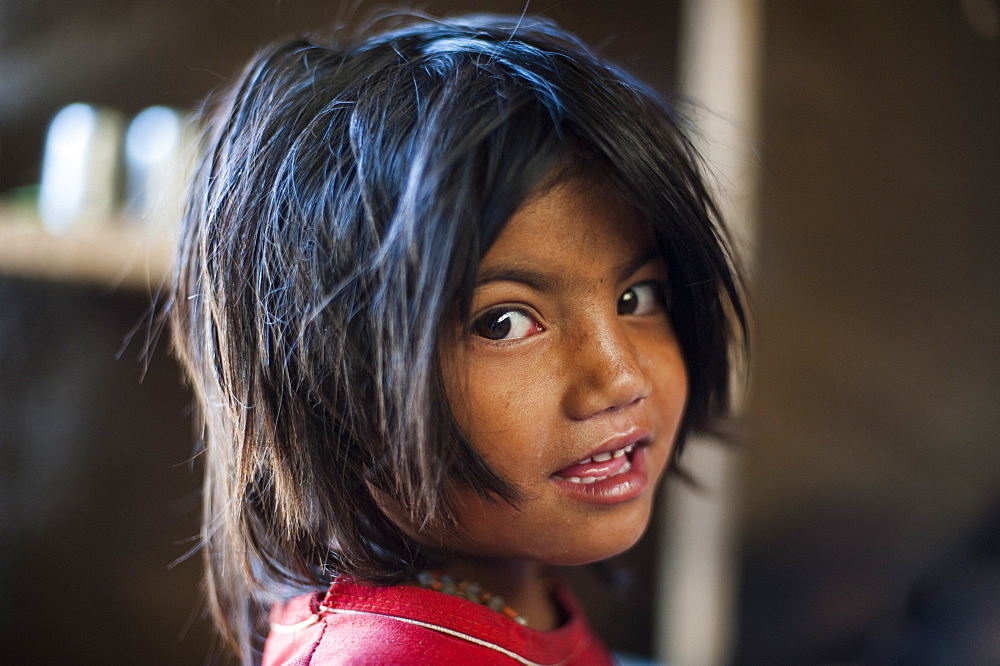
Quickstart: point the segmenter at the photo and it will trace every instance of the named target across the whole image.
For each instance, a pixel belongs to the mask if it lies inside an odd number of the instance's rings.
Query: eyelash
[[[513,306],[497,306],[484,312],[473,320],[470,326],[470,333],[485,340],[496,343],[512,342],[524,339],[544,330],[527,309]],[[619,314],[623,316],[650,316],[669,309],[666,294],[666,284],[657,280],[646,280],[632,285],[622,292],[616,304]],[[630,294],[638,298],[636,291],[640,292],[647,288],[652,290],[652,302],[644,304],[639,302],[633,312],[622,312],[622,304],[628,302],[627,298]],[[513,338],[506,338],[515,327],[528,327],[523,335]],[[503,337],[490,337],[500,331]],[[643,305],[647,311],[637,312]],[[523,318],[525,321],[511,321],[516,318]]]

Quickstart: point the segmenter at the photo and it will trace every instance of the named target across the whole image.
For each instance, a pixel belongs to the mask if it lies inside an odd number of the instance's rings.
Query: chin
[[[612,533],[603,535],[603,538],[596,539],[589,535],[578,538],[575,543],[576,547],[567,550],[548,560],[549,564],[560,566],[575,566],[588,564],[610,558],[620,554],[632,548],[644,534],[649,524],[649,512],[647,508],[642,519],[625,525],[619,524]]]

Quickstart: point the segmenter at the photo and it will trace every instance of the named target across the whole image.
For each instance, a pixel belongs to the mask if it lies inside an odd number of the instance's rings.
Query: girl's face
[[[499,473],[522,489],[527,497],[517,510],[503,502],[482,501],[471,490],[460,491],[457,503],[463,535],[456,550],[465,556],[528,560],[565,565],[586,563],[614,555],[634,545],[647,526],[656,487],[670,456],[687,397],[687,375],[665,304],[667,270],[649,229],[633,214],[589,182],[571,180],[530,200],[516,212],[481,262],[470,322],[443,343],[442,353],[446,392],[457,421],[471,443]]]

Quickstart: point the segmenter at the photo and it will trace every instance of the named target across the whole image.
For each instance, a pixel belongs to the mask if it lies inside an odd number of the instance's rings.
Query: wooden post
[[[710,666],[730,662],[735,642],[738,571],[737,531],[740,500],[740,453],[733,445],[705,436],[691,437],[681,461],[703,487],[701,491],[674,479],[667,487],[662,535],[656,646],[658,660],[671,666]],[[751,273],[758,162],[752,148],[756,139],[760,12],[758,0],[686,0],[682,4],[680,44],[680,87],[682,99],[690,102],[700,136],[695,139],[709,167],[708,177],[744,268]],[[735,412],[744,401],[742,368],[733,383]]]

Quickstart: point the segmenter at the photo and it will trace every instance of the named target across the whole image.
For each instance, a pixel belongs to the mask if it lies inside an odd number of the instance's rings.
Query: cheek
[[[466,355],[461,377],[454,373],[446,374],[445,386],[450,407],[460,428],[479,453],[503,473],[512,460],[522,460],[540,455],[534,443],[544,440],[547,423],[551,422],[551,411],[557,407],[557,382],[553,370],[544,363],[519,363],[517,359],[503,358],[472,358],[476,355]]]
[[[682,352],[670,328],[641,342],[642,348],[642,369],[651,381],[655,400],[670,405],[678,406],[682,412],[688,396],[688,375]]]
[[[657,420],[661,436],[669,442],[668,446],[658,451],[656,466],[664,465],[669,458],[677,437],[678,430],[687,404],[689,384],[687,372],[680,349],[672,340],[671,344],[659,346],[656,354],[648,357],[647,375],[652,383],[651,410]]]
[[[658,401],[669,407],[668,412],[676,414],[679,420],[687,401],[688,393],[688,384],[687,371],[678,353],[662,360],[657,365],[652,375],[652,379],[654,386],[654,393],[659,395]]]

